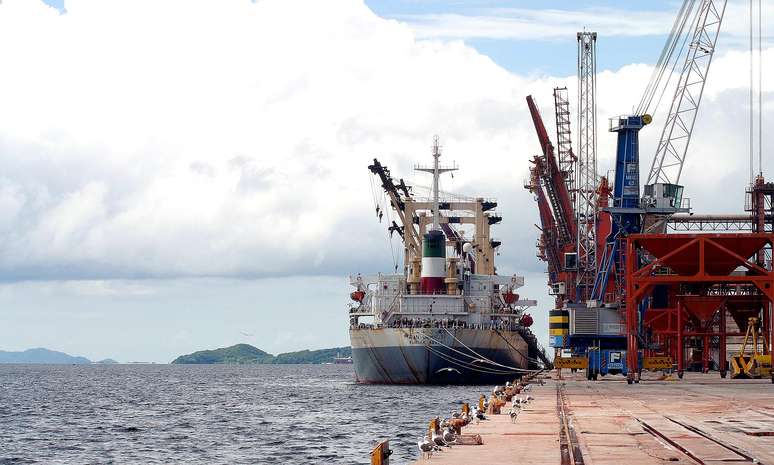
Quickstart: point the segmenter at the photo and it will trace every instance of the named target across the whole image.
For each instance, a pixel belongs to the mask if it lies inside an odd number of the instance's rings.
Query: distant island
[[[26,364],[91,364],[92,362],[87,358],[79,356],[72,356],[68,354],[43,348],[34,348],[18,352],[4,351],[0,351],[0,363],[9,364],[9,363]]]
[[[230,347],[199,351],[178,357],[170,363],[175,364],[314,364],[333,363],[336,357],[351,357],[351,347],[343,347],[315,350],[306,350],[279,354],[275,356],[248,344],[238,344]]]

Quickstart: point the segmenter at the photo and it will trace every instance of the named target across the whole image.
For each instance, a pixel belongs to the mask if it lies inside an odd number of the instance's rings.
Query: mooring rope
[[[491,364],[509,369],[513,369],[525,371],[530,372],[537,370],[531,370],[512,367],[500,364],[489,359],[476,352],[472,349],[466,345],[445,328],[444,328],[449,335],[457,342],[470,351],[475,354],[482,359],[487,361]],[[519,351],[520,355],[524,356],[524,354]],[[529,357],[524,357],[528,360],[529,360]]]
[[[543,362],[539,360],[533,357],[529,357],[529,354],[525,355],[521,350],[513,346],[507,339],[499,330],[495,329],[495,332],[505,341],[507,345],[524,357],[529,361],[538,364],[536,363]]]
[[[489,368],[479,367],[452,357],[437,350],[426,344],[426,348],[439,357],[453,364],[464,368],[473,371],[490,374],[504,375],[517,373],[519,371],[513,370],[497,370]]]
[[[466,354],[435,339],[430,336],[425,335],[427,338],[451,350],[467,357],[482,361],[492,365],[501,367],[511,371],[522,372],[533,372],[537,370],[532,370],[521,368],[504,365],[493,361],[475,351],[466,345],[445,328],[443,328],[453,339],[476,356],[476,357]]]

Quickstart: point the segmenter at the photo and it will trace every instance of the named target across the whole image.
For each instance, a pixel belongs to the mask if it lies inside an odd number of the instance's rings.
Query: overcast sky
[[[535,259],[537,213],[532,197],[522,186],[528,175],[528,159],[539,150],[523,97],[533,92],[552,131],[552,87],[566,85],[575,95],[576,31],[584,27],[599,32],[599,164],[602,175],[612,168],[614,138],[607,130],[607,117],[630,112],[639,100],[679,5],[675,2],[558,1],[260,0],[50,0],[3,0],[0,9],[0,253],[0,349],[17,350],[42,346],[88,357],[167,362],[182,353],[245,341],[270,352],[347,345],[348,273],[390,271],[393,258],[384,225],[376,220],[367,164],[376,156],[407,181],[428,184],[412,173],[413,163],[428,160],[433,133],[440,135],[446,161],[457,161],[460,171],[442,187],[468,195],[497,197],[504,220],[493,234],[502,241],[499,272],[525,274],[528,284],[521,294],[537,300],[535,331],[546,342],[547,313],[553,301],[546,295],[544,264]],[[746,2],[732,0],[682,180],[696,212],[741,212],[748,169]],[[642,162],[649,165],[660,130],[660,114],[642,134]],[[764,52],[764,81],[770,82],[774,52]],[[771,85],[765,83],[764,126],[769,125]]]

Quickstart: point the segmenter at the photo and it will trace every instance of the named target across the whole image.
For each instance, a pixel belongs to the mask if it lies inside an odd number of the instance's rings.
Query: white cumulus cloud
[[[339,274],[390,267],[383,225],[375,221],[366,165],[377,155],[397,176],[427,183],[427,179],[411,173],[412,164],[428,156],[433,133],[441,134],[447,160],[456,160],[463,171],[444,185],[471,195],[498,195],[505,220],[496,235],[503,239],[503,268],[540,270],[533,256],[535,208],[520,184],[527,175],[528,159],[538,148],[523,96],[534,92],[551,127],[551,88],[567,84],[574,95],[575,77],[528,77],[511,74],[461,41],[421,40],[406,23],[376,17],[361,1],[266,0],[180,1],[68,0],[65,15],[33,0],[7,0],[0,5],[0,50],[0,102],[0,276],[9,279],[94,279],[197,276],[265,276],[281,274]],[[739,54],[717,58],[697,132],[685,177],[688,189],[708,197],[697,203],[717,208],[719,195],[705,183],[733,182],[744,183],[744,81],[738,78]],[[606,132],[606,117],[631,111],[651,71],[646,65],[633,65],[599,75],[600,171],[612,166],[614,138]],[[658,129],[643,132],[643,164],[647,164]],[[739,171],[722,166],[731,159]],[[573,35],[566,46],[575,47]]]

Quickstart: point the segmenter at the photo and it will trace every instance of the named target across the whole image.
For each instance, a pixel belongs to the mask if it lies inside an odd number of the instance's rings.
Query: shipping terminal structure
[[[532,158],[531,176],[525,187],[535,196],[541,221],[537,257],[546,262],[549,290],[556,300],[549,317],[550,345],[556,349],[556,367],[584,369],[590,381],[607,374],[624,374],[630,384],[639,382],[643,369],[675,370],[681,379],[686,371],[717,371],[723,378],[774,378],[770,365],[774,337],[772,247],[774,243],[774,184],[765,181],[762,168],[761,76],[755,84],[750,70],[750,176],[746,191],[738,190],[740,200],[745,196],[743,213],[694,214],[680,182],[726,9],[726,1],[706,0],[684,2],[649,82],[632,114],[611,117],[606,128],[617,139],[613,179],[600,175],[597,167],[596,72],[597,33],[577,32],[578,79],[575,152],[572,145],[570,101],[566,86],[553,89],[556,145],[551,140],[533,96],[526,97],[541,151]],[[641,184],[640,131],[656,126],[660,131],[645,182]],[[673,97],[658,121],[653,118],[663,95]],[[750,65],[753,70],[753,13],[751,9]]]
[[[417,197],[414,188],[403,181],[395,182],[387,168],[375,159],[369,170],[380,180],[384,196],[390,207],[376,205],[376,213],[380,221],[387,216],[389,234],[399,236],[403,243],[403,273],[351,276],[350,335],[355,375],[359,383],[408,384],[471,384],[504,383],[540,367],[550,366],[550,362],[529,328],[533,320],[524,310],[537,304],[534,300],[523,299],[515,292],[525,283],[522,277],[497,275],[494,262],[499,242],[490,236],[490,228],[502,220],[494,210],[498,204],[493,199],[467,198],[439,192],[439,177],[458,168],[440,166],[441,147],[436,135],[432,149],[433,163],[429,166],[415,166],[416,171],[429,173],[433,178],[429,197]]]

